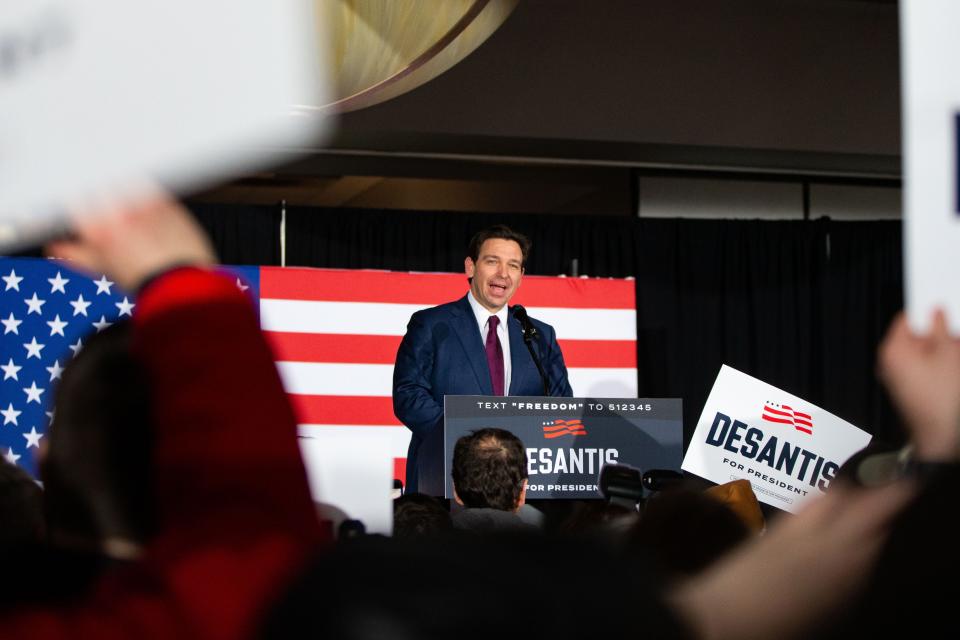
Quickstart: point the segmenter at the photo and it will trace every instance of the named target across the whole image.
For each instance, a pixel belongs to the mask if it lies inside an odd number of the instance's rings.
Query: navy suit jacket
[[[445,395],[492,395],[492,389],[485,349],[474,313],[466,296],[460,300],[416,312],[411,318],[397,355],[393,381],[393,412],[412,432],[406,467],[407,491],[418,491],[421,478],[428,478],[431,486],[443,479],[443,400]],[[511,365],[511,380],[508,396],[543,396],[543,383],[528,349],[523,340],[521,324],[514,316],[511,307],[508,323]],[[533,344],[549,380],[551,396],[573,396],[563,358],[552,326],[530,318],[540,333]]]

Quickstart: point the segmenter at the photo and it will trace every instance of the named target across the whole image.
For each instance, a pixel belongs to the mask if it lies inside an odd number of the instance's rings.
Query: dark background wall
[[[426,85],[386,103],[346,115],[341,122],[345,134],[406,132],[571,140],[593,140],[844,153],[898,155],[900,147],[898,18],[896,3],[847,0],[601,0],[522,0],[514,13],[488,41],[465,60]]]

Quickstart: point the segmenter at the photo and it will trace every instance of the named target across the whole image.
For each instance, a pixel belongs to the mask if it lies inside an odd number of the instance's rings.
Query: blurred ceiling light
[[[316,106],[326,111],[343,112],[355,110],[383,102],[428,82],[465,58],[487,39],[507,19],[520,0],[315,0],[319,19],[325,23],[331,47],[329,54],[336,95],[331,103]]]

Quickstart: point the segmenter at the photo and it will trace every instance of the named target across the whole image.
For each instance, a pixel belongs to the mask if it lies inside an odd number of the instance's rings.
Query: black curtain
[[[895,312],[902,306],[901,230],[899,222],[775,221],[644,219],[590,216],[384,211],[291,207],[287,216],[287,265],[300,266],[460,272],[468,239],[477,229],[502,222],[528,235],[534,244],[527,272],[538,275],[571,274],[574,258],[581,275],[636,278],[639,396],[684,398],[685,439],[687,443],[721,364],[729,365],[818,404],[892,444],[901,443],[903,432],[874,374],[876,348]],[[263,227],[255,232],[245,228],[255,223],[268,226],[271,211],[248,207],[242,212],[243,222],[216,221],[225,210],[203,219],[208,226],[217,225],[215,241],[225,262],[277,264],[274,254],[267,252],[265,261],[245,259],[261,249],[238,249],[262,236],[278,245],[278,238]]]
[[[279,206],[230,205],[206,203],[190,203],[186,204],[210,237],[222,264],[239,265],[277,265],[281,264],[280,243],[280,228],[281,214]]]

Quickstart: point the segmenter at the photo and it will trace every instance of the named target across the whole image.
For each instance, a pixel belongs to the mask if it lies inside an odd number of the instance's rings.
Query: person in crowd
[[[747,527],[727,505],[706,493],[683,487],[676,487],[667,490],[646,501],[642,516],[628,534],[628,544],[648,553],[661,576],[671,582],[696,575],[725,553],[747,540],[750,534]]]
[[[526,450],[521,440],[509,431],[496,428],[485,428],[473,432],[458,439],[454,448],[452,467],[452,477],[455,502],[465,508],[454,511],[452,518],[455,527],[478,532],[487,532],[517,530],[536,530],[535,526],[523,520],[518,514],[525,503],[528,476]]]
[[[433,497],[417,493],[408,493],[394,500],[393,537],[397,540],[441,537],[451,532],[453,528],[449,511],[440,504],[439,500]]]
[[[854,634],[892,637],[916,635],[920,629],[926,636],[950,636],[955,625],[954,615],[955,597],[951,587],[960,569],[960,557],[956,544],[960,531],[953,516],[960,484],[960,340],[950,334],[945,313],[937,310],[926,333],[912,331],[905,315],[901,314],[894,320],[879,350],[878,372],[911,437],[909,449],[898,454],[879,455],[881,472],[873,476],[888,476],[892,466],[921,486],[920,494],[894,521],[890,535],[870,576],[866,591],[848,610],[832,637],[850,637]],[[860,465],[869,465],[872,460],[866,459]]]
[[[213,273],[214,256],[206,239],[187,212],[161,193],[144,200],[99,207],[98,215],[77,219],[74,238],[50,245],[50,254],[73,260],[78,267],[107,274],[123,288],[140,293],[130,332],[130,352],[147,374],[153,427],[149,471],[156,508],[151,530],[136,561],[102,575],[91,588],[65,604],[8,607],[0,613],[0,626],[8,636],[38,638],[95,637],[99,638],[166,637],[240,638],[254,634],[269,604],[322,539],[297,446],[295,420],[250,302],[229,278]],[[151,428],[144,424],[131,424],[130,429]],[[76,481],[90,482],[83,472]]]
[[[57,392],[56,411],[46,439],[46,446],[41,459],[41,474],[45,489],[45,510],[51,544],[60,548],[102,553],[114,559],[130,559],[138,556],[143,545],[155,532],[156,509],[150,463],[153,447],[151,396],[147,372],[131,350],[133,328],[129,322],[118,322],[91,336],[84,347],[64,370]]]
[[[57,409],[39,458],[43,492],[29,479],[41,505],[46,536],[9,554],[7,569],[21,578],[14,587],[0,589],[0,600],[10,607],[18,603],[64,603],[88,590],[100,576],[135,559],[155,531],[156,505],[152,491],[151,462],[153,432],[146,372],[130,350],[131,328],[129,322],[119,322],[90,337],[82,351],[66,366],[57,390]]]
[[[407,461],[406,477],[409,491],[437,490],[443,483],[442,423],[444,395],[499,395],[544,396],[544,383],[531,353],[523,339],[523,319],[536,331],[531,346],[546,376],[550,396],[573,396],[566,368],[553,328],[507,306],[522,282],[531,244],[526,237],[501,224],[476,233],[470,241],[464,263],[470,289],[460,300],[416,312],[411,318],[397,354],[393,382],[393,405],[395,414],[412,432]],[[431,485],[421,487],[421,476]]]

